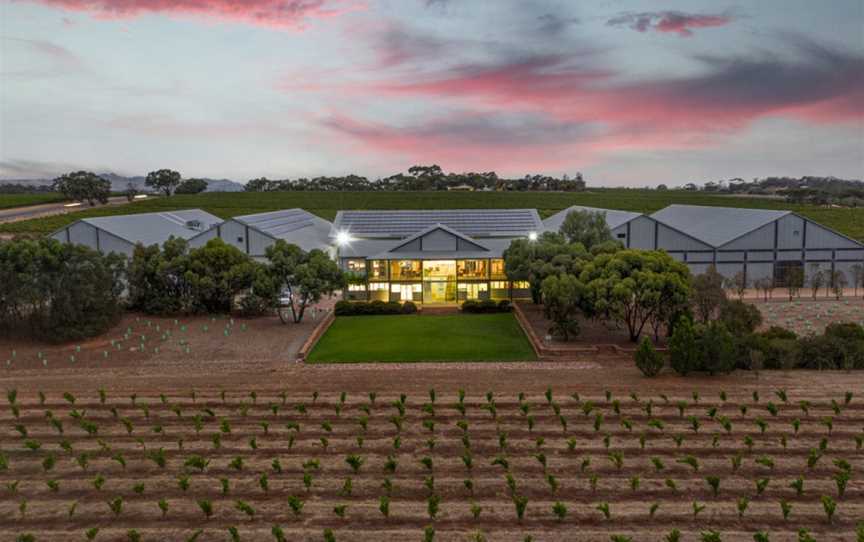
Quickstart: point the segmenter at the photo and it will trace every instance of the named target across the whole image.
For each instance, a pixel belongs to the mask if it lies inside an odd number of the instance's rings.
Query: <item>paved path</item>
[[[90,209],[93,208],[85,204],[75,207],[66,207],[66,203],[51,203],[49,204],[44,204],[4,209],[0,210],[0,223],[6,223],[74,212]],[[107,205],[120,205],[127,204],[129,200],[124,196],[110,197]]]

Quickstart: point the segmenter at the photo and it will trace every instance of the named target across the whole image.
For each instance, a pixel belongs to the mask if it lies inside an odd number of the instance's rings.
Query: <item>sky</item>
[[[176,169],[186,177],[228,178],[243,182],[256,177],[290,178],[357,173],[372,178],[395,174],[417,164],[438,164],[447,171],[494,171],[503,176],[583,174],[590,185],[635,187],[774,175],[864,178],[864,0],[766,0],[725,4],[717,1],[383,0],[0,0],[0,178],[47,178],[78,169],[138,176],[160,168]]]

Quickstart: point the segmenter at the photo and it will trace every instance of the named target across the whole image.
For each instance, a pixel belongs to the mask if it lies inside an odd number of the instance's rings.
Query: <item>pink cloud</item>
[[[652,30],[663,33],[674,33],[682,37],[692,37],[693,29],[725,26],[732,22],[733,17],[723,14],[690,14],[677,11],[657,11],[659,12],[625,13],[608,20],[606,25],[613,26],[626,26],[634,30],[641,32]]]
[[[263,26],[279,28],[302,29],[308,20],[333,17],[360,6],[359,2],[351,0],[201,0],[19,0],[33,2],[70,11],[88,13],[99,19],[127,19],[149,14],[162,14],[172,16],[191,16]]]

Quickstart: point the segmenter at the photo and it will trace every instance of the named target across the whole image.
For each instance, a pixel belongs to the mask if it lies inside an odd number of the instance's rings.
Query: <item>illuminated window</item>
[[[482,279],[487,278],[488,268],[488,260],[482,259],[478,259],[476,260],[459,260],[457,263],[457,274],[459,278],[475,278]]]
[[[345,262],[345,268],[348,272],[359,275],[366,275],[366,264],[365,260],[361,259],[346,259]]]
[[[447,280],[451,280],[455,279],[456,273],[456,260],[423,260],[423,279]]]
[[[364,291],[366,290],[365,285],[361,284],[349,284],[348,286],[348,290],[353,292],[360,291]]]
[[[391,280],[418,280],[422,278],[422,260],[394,260],[390,262],[390,268]]]
[[[516,289],[530,289],[530,283],[527,281],[513,281],[513,288]]]
[[[491,259],[491,276],[494,278],[505,278],[505,267],[503,259]]]
[[[387,291],[388,289],[388,283],[369,283],[369,290],[372,291]]]
[[[370,260],[369,263],[369,279],[387,279],[387,260]]]

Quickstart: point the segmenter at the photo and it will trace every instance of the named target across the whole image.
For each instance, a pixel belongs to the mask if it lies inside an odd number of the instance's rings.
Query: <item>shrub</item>
[[[728,330],[735,335],[741,335],[753,333],[761,324],[763,319],[760,310],[754,305],[739,300],[725,301],[722,305],[721,304],[718,320],[725,325]]]
[[[404,307],[397,302],[386,302],[379,300],[368,302],[354,302],[343,300],[336,303],[334,310],[337,316],[385,315],[393,315],[406,313]],[[416,311],[416,304],[413,309]]]
[[[485,300],[466,300],[461,307],[462,311],[466,313],[492,313],[509,312],[512,308],[508,300],[502,300],[499,302],[487,299]]]
[[[699,350],[696,343],[692,320],[686,316],[679,319],[679,320],[670,339],[669,344],[670,365],[676,373],[685,376],[690,372],[698,369],[699,363]]]
[[[735,368],[735,353],[733,337],[722,323],[713,322],[707,326],[700,328],[697,333],[697,342],[702,363],[701,368],[713,375],[717,373],[729,373]]]
[[[411,301],[405,301],[402,305],[401,310],[402,314],[413,314],[417,312],[417,307],[415,303]]]
[[[660,373],[665,363],[665,361],[660,353],[654,347],[650,339],[644,337],[635,353],[635,364],[646,377],[653,377]]]

